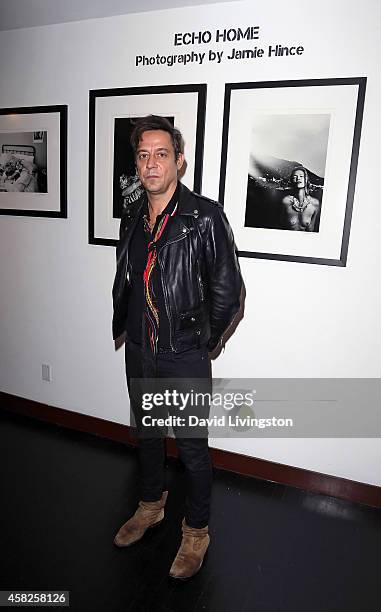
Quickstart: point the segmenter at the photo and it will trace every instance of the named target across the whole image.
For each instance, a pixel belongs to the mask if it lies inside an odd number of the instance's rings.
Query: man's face
[[[171,135],[167,132],[162,130],[150,130],[143,133],[138,145],[136,157],[136,164],[140,180],[148,194],[163,195],[174,191],[177,183],[177,174],[184,162],[184,157],[181,153],[176,161]]]
[[[301,189],[305,187],[306,186],[305,175],[303,170],[296,170],[292,175],[292,184],[296,186]]]

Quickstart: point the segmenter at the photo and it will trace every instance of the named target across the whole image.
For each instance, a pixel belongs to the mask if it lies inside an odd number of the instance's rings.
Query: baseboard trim
[[[211,447],[210,451],[214,467],[270,481],[318,493],[332,496],[373,507],[381,508],[381,487],[316,472]],[[96,435],[119,442],[136,445],[136,440],[132,434],[132,429],[128,426],[75,412],[47,405],[28,399],[5,393],[0,391],[0,408],[68,428]],[[175,440],[168,437],[166,441],[168,455],[177,457],[177,450]]]

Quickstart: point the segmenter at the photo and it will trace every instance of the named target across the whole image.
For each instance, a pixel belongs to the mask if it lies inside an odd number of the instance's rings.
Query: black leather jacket
[[[170,340],[172,351],[177,352],[206,345],[211,352],[216,347],[225,331],[229,326],[240,307],[240,294],[243,283],[236,253],[233,235],[222,208],[218,203],[196,194],[180,183],[178,207],[170,225],[166,241],[159,249],[157,262],[160,266],[164,297],[170,324]],[[142,206],[142,198],[125,211],[121,220],[119,241],[116,252],[117,266],[113,290],[114,315],[113,320],[113,338],[118,338],[125,330],[131,266],[128,255],[129,244]]]

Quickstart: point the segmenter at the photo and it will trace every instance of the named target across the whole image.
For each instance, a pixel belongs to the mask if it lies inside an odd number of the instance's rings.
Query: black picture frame
[[[358,161],[367,77],[319,79],[226,83],[225,89],[219,192],[219,200],[224,206],[235,235],[239,255],[245,257],[346,267]],[[305,167],[301,159],[286,160],[273,156],[266,166],[257,161],[265,158],[258,149],[266,134],[269,141],[273,141],[271,119],[276,119],[273,125],[287,125],[288,115],[294,122],[299,112],[304,122],[308,115],[312,127],[324,113],[329,114],[329,137],[327,143],[325,168],[330,178],[325,191],[324,180],[313,188],[325,195],[316,206],[317,213],[314,231],[292,231],[289,223],[294,222],[293,216],[284,213],[287,206],[285,179],[281,174],[292,163],[296,169]],[[247,222],[249,206],[251,212],[264,206],[264,193],[270,194],[270,180],[276,185],[273,190],[274,210],[283,211],[277,222]],[[338,154],[335,158],[346,159],[346,167],[332,169],[333,150]],[[339,223],[329,225],[329,218],[341,218]],[[247,125],[242,127],[242,117],[246,117]],[[257,127],[250,132],[251,120]],[[284,196],[274,193],[284,189]],[[346,185],[346,190],[339,189],[339,185]],[[256,219],[266,218],[257,214]],[[276,201],[280,197],[281,207]],[[274,143],[278,139],[274,133]],[[254,189],[249,188],[252,182]],[[240,165],[239,160],[243,148]]]
[[[173,120],[182,133],[185,141],[185,158],[188,163],[188,186],[195,191],[201,192],[207,85],[203,84],[182,84],[176,85],[135,87],[89,90],[89,164],[88,187],[88,236],[89,244],[109,246],[117,246],[119,218],[114,216],[115,206],[113,191],[115,184],[114,160],[115,148],[114,140],[116,121],[122,119],[128,120],[151,114],[163,115]],[[190,145],[191,140],[191,158],[187,157],[187,149]]]
[[[0,108],[0,215],[60,218],[67,218],[67,123],[68,109],[67,105],[51,105],[45,106],[5,108]],[[6,174],[7,170],[4,165],[14,163],[14,158],[25,159],[28,152],[32,155],[31,161],[27,160],[26,167],[33,168],[28,186],[17,184],[23,177],[18,177],[11,183]],[[41,167],[37,160],[40,147],[44,150],[40,152],[45,162]],[[2,166],[4,155],[11,156],[12,160],[8,160]],[[40,139],[36,139],[36,133],[43,134]]]

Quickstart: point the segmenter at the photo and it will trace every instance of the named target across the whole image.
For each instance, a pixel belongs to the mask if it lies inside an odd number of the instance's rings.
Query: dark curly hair
[[[176,161],[180,154],[184,153],[184,145],[182,136],[180,131],[175,127],[164,117],[153,115],[149,115],[137,120],[131,135],[130,141],[135,155],[136,155],[139,143],[143,133],[152,130],[162,130],[167,132],[170,134],[174,150]]]

